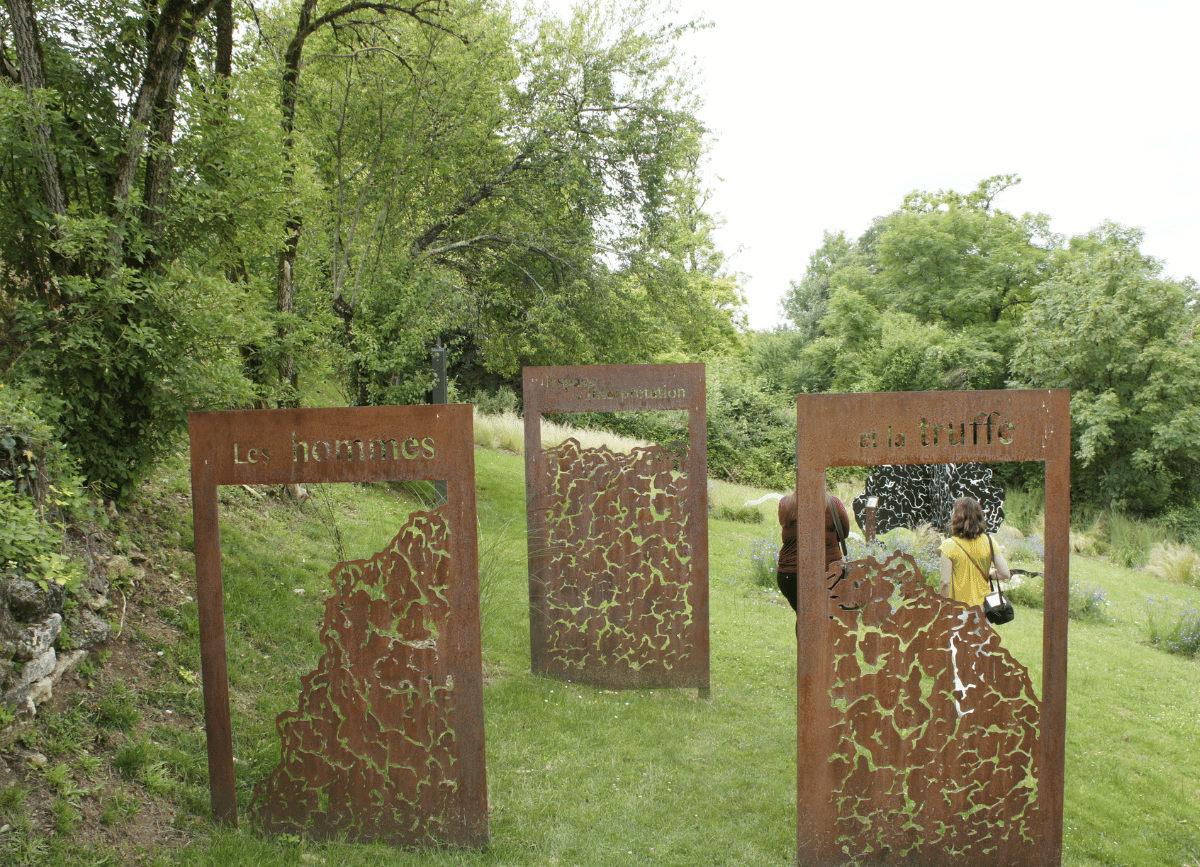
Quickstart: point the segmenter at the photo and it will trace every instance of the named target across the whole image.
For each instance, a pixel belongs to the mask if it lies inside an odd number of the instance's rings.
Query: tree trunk
[[[67,207],[62,180],[52,146],[52,131],[46,118],[42,98],[46,83],[43,49],[32,0],[5,0],[13,31],[14,45],[20,66],[20,81],[32,114],[29,132],[36,158],[38,181],[46,208],[57,217],[65,216]],[[50,262],[43,262],[40,257],[31,256],[29,262],[31,274],[38,291],[44,293],[55,291],[55,277],[65,273],[67,263],[51,251]],[[49,229],[56,240],[60,237],[59,227],[56,223]]]

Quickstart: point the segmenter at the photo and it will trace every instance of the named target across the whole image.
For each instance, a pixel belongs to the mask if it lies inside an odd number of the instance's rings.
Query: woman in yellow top
[[[1000,551],[996,549],[986,532],[986,526],[980,504],[974,498],[964,497],[956,500],[952,511],[951,522],[952,537],[943,542],[940,549],[942,553],[940,590],[942,594],[972,606],[980,606],[990,589],[987,576],[993,563],[1001,580],[1010,577],[1009,568]]]

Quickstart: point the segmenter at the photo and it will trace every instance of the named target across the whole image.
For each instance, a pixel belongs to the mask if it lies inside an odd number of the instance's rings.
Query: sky
[[[1015,172],[1022,182],[998,196],[994,206],[1010,212],[1046,212],[1053,231],[1069,236],[1086,232],[1107,218],[1145,231],[1142,251],[1163,260],[1167,277],[1200,276],[1200,73],[1194,59],[1200,7],[1194,0],[1087,0],[1007,0],[1000,2],[917,0],[827,0],[770,4],[704,0],[676,0],[677,18],[710,20],[715,26],[687,36],[682,49],[695,60],[705,103],[699,116],[714,133],[708,167],[712,189],[709,209],[725,220],[716,237],[733,270],[744,274],[749,324],[767,330],[782,322],[779,304],[791,281],[799,281],[827,229],[858,237],[874,218],[897,209],[913,189],[971,191],[985,177]]]

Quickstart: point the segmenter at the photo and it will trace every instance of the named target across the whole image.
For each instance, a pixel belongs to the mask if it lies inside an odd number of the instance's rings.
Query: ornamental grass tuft
[[[1190,545],[1167,542],[1160,542],[1151,550],[1146,563],[1146,571],[1155,576],[1170,582],[1195,586],[1200,585],[1200,559]]]

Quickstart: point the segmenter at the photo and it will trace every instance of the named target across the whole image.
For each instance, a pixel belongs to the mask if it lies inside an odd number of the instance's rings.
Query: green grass
[[[712,697],[700,698],[694,690],[612,691],[575,686],[530,675],[523,457],[499,451],[476,450],[483,618],[484,694],[491,841],[486,851],[403,851],[260,836],[244,821],[238,830],[212,828],[168,860],[186,865],[329,863],[341,865],[790,865],[795,845],[796,650],[793,615],[771,581],[756,585],[746,551],[777,541],[773,501],[761,506],[766,525],[714,519],[709,523],[712,668]],[[1200,719],[1196,699],[1200,670],[1196,661],[1158,651],[1147,644],[1145,597],[1168,594],[1182,605],[1200,601],[1200,588],[1163,582],[1150,575],[1079,557],[1072,559],[1072,581],[1104,589],[1106,619],[1070,621],[1064,865],[1200,866]],[[398,486],[331,485],[300,505],[223,488],[222,542],[238,795],[244,812],[252,789],[279,757],[274,715],[294,708],[301,675],[311,670],[322,650],[316,638],[332,565],[340,547],[354,557],[369,555],[418,503]],[[129,740],[117,760],[126,776],[150,790],[169,785],[182,811],[206,810],[203,732],[155,731],[153,753],[141,738]],[[193,603],[178,612],[187,639],[164,649],[160,662],[173,684],[157,699],[201,719],[195,674],[200,669]],[[1041,693],[1042,612],[1019,607],[1016,621],[1000,628],[1004,643],[1028,666]],[[47,735],[47,756],[79,751],[77,728],[68,714]],[[737,505],[765,492],[718,488],[717,499]],[[118,828],[129,804],[114,798],[107,820]],[[22,811],[13,789],[0,800],[10,816]],[[62,807],[63,824],[70,825],[74,814]]]

